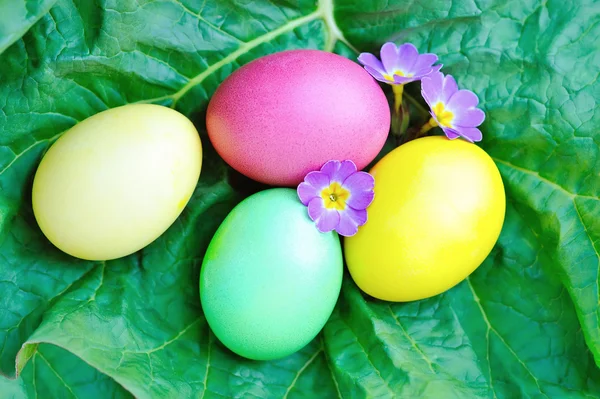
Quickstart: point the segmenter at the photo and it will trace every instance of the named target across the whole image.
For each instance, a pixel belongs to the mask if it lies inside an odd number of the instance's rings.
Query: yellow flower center
[[[394,70],[392,74],[384,74],[383,77],[387,80],[393,82],[394,80],[394,76],[397,75],[403,77],[411,77],[414,75],[412,74],[406,74],[400,70],[396,69],[397,70]]]
[[[350,192],[342,187],[338,182],[332,182],[328,187],[324,188],[321,192],[321,196],[324,202],[325,207],[328,209],[344,210],[346,206],[346,202],[350,195]]]
[[[432,110],[436,116],[438,124],[443,127],[452,127],[451,124],[454,117],[453,113],[447,110],[442,102],[437,102]]]

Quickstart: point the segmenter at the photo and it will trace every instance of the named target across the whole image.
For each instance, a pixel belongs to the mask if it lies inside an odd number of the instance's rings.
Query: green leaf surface
[[[124,399],[133,397],[126,390],[112,379],[93,368],[69,352],[58,347],[46,344],[37,346],[19,379],[11,380],[4,378],[0,378],[0,392],[2,398],[15,399],[22,399],[30,397],[51,398],[107,398]]]
[[[595,1],[396,1],[320,0],[238,2],[60,0],[30,29],[52,2],[13,2],[30,10],[14,32],[27,33],[0,55],[0,372],[18,380],[0,379],[0,391],[11,397],[157,397],[339,397],[511,398],[600,397],[600,342],[598,284],[600,237],[600,168],[598,123],[600,119],[600,53],[595,39],[600,36],[600,9]],[[208,100],[220,82],[241,65],[263,55],[292,48],[320,48],[354,58],[356,49],[375,52],[384,41],[413,42],[422,51],[437,52],[446,72],[455,75],[460,86],[477,92],[487,116],[482,147],[494,157],[504,178],[508,199],[507,219],[500,240],[484,264],[465,282],[438,297],[406,304],[392,304],[367,298],[347,277],[336,309],[321,335],[300,352],[279,361],[257,362],[241,359],[225,349],[211,333],[201,312],[198,295],[199,268],[208,241],[229,210],[244,197],[261,188],[230,170],[210,147],[203,121]],[[186,210],[174,225],[149,247],[127,258],[106,262],[84,262],[61,253],[45,240],[33,218],[30,201],[31,180],[43,151],[70,126],[102,110],[133,102],[153,102],[176,108],[194,120],[202,136],[206,153],[200,182]],[[0,33],[8,20],[19,21],[0,12]],[[0,51],[10,43],[0,34]],[[409,93],[418,93],[418,84],[408,87]]]
[[[0,3],[0,54],[13,43],[22,37],[25,32],[43,16],[54,4],[57,0],[2,0]]]
[[[20,379],[14,381],[22,381],[26,391],[26,397],[55,398],[104,398],[125,399],[132,398],[132,395],[112,379],[86,364],[80,359],[62,348],[46,344],[42,344],[37,347],[35,352],[24,370]]]

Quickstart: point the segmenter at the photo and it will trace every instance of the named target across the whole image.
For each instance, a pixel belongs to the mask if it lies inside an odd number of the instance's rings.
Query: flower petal
[[[369,66],[364,66],[364,68],[372,77],[381,82],[390,84],[391,82],[384,77],[381,72],[380,72],[373,68]]]
[[[313,186],[305,182],[303,182],[298,185],[297,192],[298,196],[303,205],[307,205],[312,199],[319,196],[320,192]]]
[[[378,71],[381,73],[385,72],[383,65],[379,59],[374,55],[370,53],[361,53],[358,57],[358,61],[364,66],[369,66],[369,67]]]
[[[340,235],[345,236],[352,236],[356,234],[359,226],[364,225],[367,221],[367,211],[363,209],[364,210],[356,210],[351,208],[348,208],[340,213],[340,221],[336,230]]]
[[[458,87],[454,77],[450,75],[447,75],[444,77],[440,100],[447,104],[450,98],[458,91]]]
[[[418,56],[416,61],[412,68],[414,74],[418,73],[422,71],[426,71],[430,70],[433,64],[438,61],[438,55],[430,53],[426,53]]]
[[[365,209],[370,205],[374,197],[373,187],[374,189],[374,177],[368,173],[364,172],[358,172],[348,177],[341,186],[350,192],[350,195],[346,202],[348,206],[357,210]]]
[[[387,42],[381,47],[380,54],[382,63],[385,70],[388,74],[392,72],[397,69],[398,57],[398,49],[396,45],[391,42]]]
[[[454,118],[452,123],[454,126],[471,127],[479,126],[485,120],[485,112],[475,107],[478,105],[479,101],[476,95],[472,92],[468,90],[459,90],[450,98],[446,106],[448,110],[454,114]]]
[[[412,82],[419,79],[417,79],[413,77],[405,77],[397,75],[394,75],[394,84],[404,84]]]
[[[321,172],[327,174],[329,177],[331,183],[335,181],[341,184],[351,175],[357,171],[357,168],[353,161],[346,160],[341,162],[339,161],[329,161],[321,168]]]
[[[450,98],[447,104],[449,108],[453,109],[464,108],[462,109],[474,108],[478,105],[479,101],[477,96],[473,92],[469,90],[459,90]]]
[[[330,185],[330,178],[327,174],[320,171],[315,171],[308,173],[305,177],[304,181],[309,184],[319,191],[326,187]]]
[[[335,230],[339,224],[340,220],[340,216],[337,210],[332,209],[330,210],[325,210],[320,218],[316,222],[316,226],[319,231],[323,233],[329,232]]]
[[[309,202],[308,207],[308,212],[311,219],[316,222],[317,229],[321,232],[328,232],[334,230],[338,225],[340,221],[340,216],[338,211],[334,209],[326,209],[323,204],[323,200],[320,198],[315,198]]]
[[[423,83],[425,82],[426,78],[423,78],[421,81],[422,85],[421,94],[423,98],[428,105],[431,110],[432,107],[432,103],[433,105],[434,101],[430,96],[435,94],[436,93],[426,92],[423,88]]]
[[[357,172],[357,167],[353,161],[349,160],[344,160],[343,162],[342,160],[340,167],[337,172],[333,179],[334,180],[343,183],[348,177]]]
[[[410,72],[415,64],[417,60],[418,56],[418,50],[412,43],[406,43],[398,47],[398,51],[396,67],[405,72]]]
[[[470,127],[458,127],[454,129],[459,135],[468,141],[473,142],[478,142],[482,140],[482,133],[478,128]]]
[[[450,128],[446,128],[442,127],[442,129],[444,133],[448,139],[452,140],[456,139],[460,137],[460,134],[454,130]]]
[[[346,202],[348,206],[356,210],[363,210],[367,208],[373,201],[374,197],[374,191],[364,191],[354,194],[352,194]]]
[[[336,230],[340,235],[348,237],[351,236],[355,235],[358,231],[358,225],[351,219],[347,217],[341,216],[340,221],[336,229]]]
[[[329,161],[328,161],[321,167],[320,172],[328,176],[329,182],[330,184],[331,182],[333,177],[340,167],[341,166],[341,162],[337,160],[331,160]]]
[[[309,184],[320,190],[324,188],[330,184],[330,179],[327,174],[320,171],[315,171],[308,173],[305,177],[304,181]]]
[[[415,80],[421,79],[439,71],[442,67],[442,66],[443,65],[439,64],[431,67],[427,69],[427,68],[416,72],[414,76]]]
[[[444,75],[440,72],[435,72],[437,73],[432,73],[422,79],[421,84],[422,94],[425,100],[428,104],[431,107],[441,99],[444,79]]]
[[[308,213],[311,220],[316,221],[319,219],[326,210],[322,198],[314,198],[309,202],[308,207]]]
[[[304,181],[298,186],[297,191],[300,201],[306,206],[314,197],[319,196],[321,191],[330,184],[330,180],[327,174],[319,171],[314,171],[309,173],[305,176]]]
[[[481,125],[485,119],[485,113],[481,109],[477,108],[468,109],[466,110],[462,109],[454,111],[454,118],[452,124],[456,127],[472,128]]]
[[[427,75],[434,73],[436,73],[440,71],[443,66],[442,64],[440,64],[432,66],[431,70]]]

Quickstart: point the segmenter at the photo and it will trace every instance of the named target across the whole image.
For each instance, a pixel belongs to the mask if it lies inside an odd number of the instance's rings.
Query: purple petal
[[[458,90],[450,99],[447,104],[448,110],[454,114],[453,125],[465,127],[475,127],[480,125],[485,119],[485,113],[476,107],[478,103],[478,98],[474,93],[468,90]]]
[[[449,99],[458,91],[458,87],[456,82],[452,75],[447,75],[444,77],[440,100],[445,104],[447,104]]]
[[[358,230],[358,226],[364,225],[367,221],[367,211],[363,209],[364,210],[357,210],[350,208],[346,208],[340,215],[340,220],[338,226],[336,230],[340,235],[345,236],[352,236],[356,234]]]
[[[392,83],[384,77],[382,73],[373,68],[369,66],[364,66],[364,68],[372,77],[381,82],[386,83]]]
[[[321,168],[321,172],[328,175],[331,182],[335,181],[341,184],[351,175],[357,171],[357,168],[353,161],[346,160],[341,162],[339,161],[329,161]]]
[[[313,186],[305,182],[301,182],[297,189],[297,193],[299,198],[303,205],[307,205],[312,199],[319,196],[320,192]]]
[[[308,207],[308,213],[311,220],[316,221],[319,219],[326,210],[324,206],[324,202],[322,198],[314,198],[309,202]]]
[[[414,77],[418,80],[428,76],[439,71],[442,67],[441,63],[432,67],[428,69],[424,69],[415,73]]]
[[[350,176],[357,172],[357,167],[352,160],[343,160],[341,164],[333,179],[332,180],[342,183]]]
[[[442,127],[442,129],[448,139],[452,140],[456,139],[460,137],[460,134],[454,130],[450,128],[446,128]]]
[[[342,186],[350,192],[350,195],[346,203],[350,207],[354,208],[356,210],[366,209],[370,205],[374,197],[373,187],[374,189],[374,180],[373,176],[365,172],[358,172],[348,177],[344,182]]]
[[[373,202],[374,196],[374,191],[364,191],[354,194],[352,194],[346,202],[348,206],[356,210],[361,210],[365,209]]]
[[[370,53],[361,53],[358,58],[358,61],[364,66],[368,66],[373,69],[377,70],[381,73],[385,72],[384,68],[380,60],[374,55]]]
[[[477,106],[479,102],[478,97],[472,92],[468,90],[458,90],[448,101],[447,106],[452,109],[457,109],[461,108],[464,109],[473,108]]]
[[[324,174],[328,177],[329,181],[330,184],[332,180],[332,178],[339,168],[341,164],[341,162],[337,160],[331,160],[329,161],[328,161],[321,167],[320,172]]]
[[[321,232],[324,233],[332,231],[339,225],[340,220],[340,216],[337,210],[333,209],[325,210],[320,218],[316,222],[317,229]]]
[[[427,75],[434,73],[436,73],[440,71],[443,66],[442,64],[440,64],[432,66],[431,70]]]
[[[351,236],[355,235],[358,231],[358,226],[354,221],[349,218],[342,216],[341,215],[340,221],[336,229],[336,230],[340,235],[348,237]]]
[[[324,207],[322,198],[315,198],[309,202],[308,207],[308,212],[311,219],[316,222],[317,229],[321,232],[328,232],[334,230],[338,225],[340,221],[340,216],[338,211],[334,209],[327,209]]]
[[[473,108],[468,110],[460,109],[453,111],[454,117],[452,123],[455,127],[459,127],[470,128],[479,126],[485,119],[485,113],[481,110],[477,108]]]
[[[430,53],[419,55],[415,63],[412,68],[411,72],[416,74],[422,71],[426,71],[431,69],[432,65],[438,60],[438,56]]]
[[[456,127],[454,130],[462,137],[468,141],[473,142],[477,142],[482,140],[482,135],[481,131],[477,128],[471,127]]]
[[[330,180],[329,176],[321,171],[315,171],[308,173],[305,177],[304,181],[314,187],[319,191],[326,187],[330,185]]]
[[[406,72],[411,71],[418,58],[418,51],[415,46],[410,43],[406,43],[398,47],[398,51],[397,62],[396,67]]]
[[[425,100],[428,104],[431,107],[441,99],[444,79],[444,75],[440,72],[436,72],[428,75],[428,76],[423,78],[421,85],[422,90],[422,94]]]
[[[422,85],[421,94],[423,98],[430,108],[431,109],[434,102],[433,99],[432,99],[428,97],[434,93],[429,92],[429,94],[423,89],[423,85],[424,83],[427,79],[425,78],[421,80]]]
[[[314,197],[319,196],[320,192],[326,187],[329,186],[330,182],[329,177],[325,174],[319,171],[314,171],[309,173],[305,176],[304,181],[298,186],[297,191],[299,198],[304,205],[307,205]]]
[[[386,42],[382,47],[380,51],[381,59],[383,66],[388,73],[392,73],[397,68],[398,60],[398,49],[396,45],[391,42]]]
[[[397,84],[404,84],[412,82],[419,79],[418,78],[412,77],[405,77],[397,75],[394,75],[394,83]]]

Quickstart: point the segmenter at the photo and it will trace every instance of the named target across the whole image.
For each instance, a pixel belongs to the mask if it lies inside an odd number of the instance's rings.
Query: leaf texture
[[[0,372],[17,380],[0,379],[0,387],[10,397],[203,397],[338,397],[511,398],[600,397],[600,345],[598,279],[600,240],[600,168],[598,123],[600,119],[600,54],[595,40],[600,34],[600,9],[594,1],[398,1],[319,0],[238,2],[58,0],[51,9],[52,2],[12,2],[30,11],[19,19],[0,12],[0,33],[9,21],[18,25],[16,39],[0,34],[0,79]],[[300,352],[280,361],[256,362],[241,359],[224,348],[210,332],[198,302],[198,271],[208,242],[228,211],[246,196],[261,188],[236,174],[214,153],[204,132],[204,113],[212,92],[234,69],[263,55],[292,48],[320,48],[354,58],[357,50],[374,52],[387,40],[413,43],[422,51],[437,52],[446,72],[455,75],[460,86],[476,92],[487,115],[482,146],[495,159],[503,177],[508,197],[507,219],[500,240],[484,264],[465,282],[438,297],[406,304],[385,303],[366,297],[347,277],[337,307],[321,335]],[[185,212],[165,234],[145,249],[126,258],[105,262],[84,262],[60,253],[43,237],[32,216],[30,192],[34,170],[47,147],[75,123],[103,110],[135,102],[156,103],[175,108],[191,118],[201,132],[206,154],[200,182]]]

